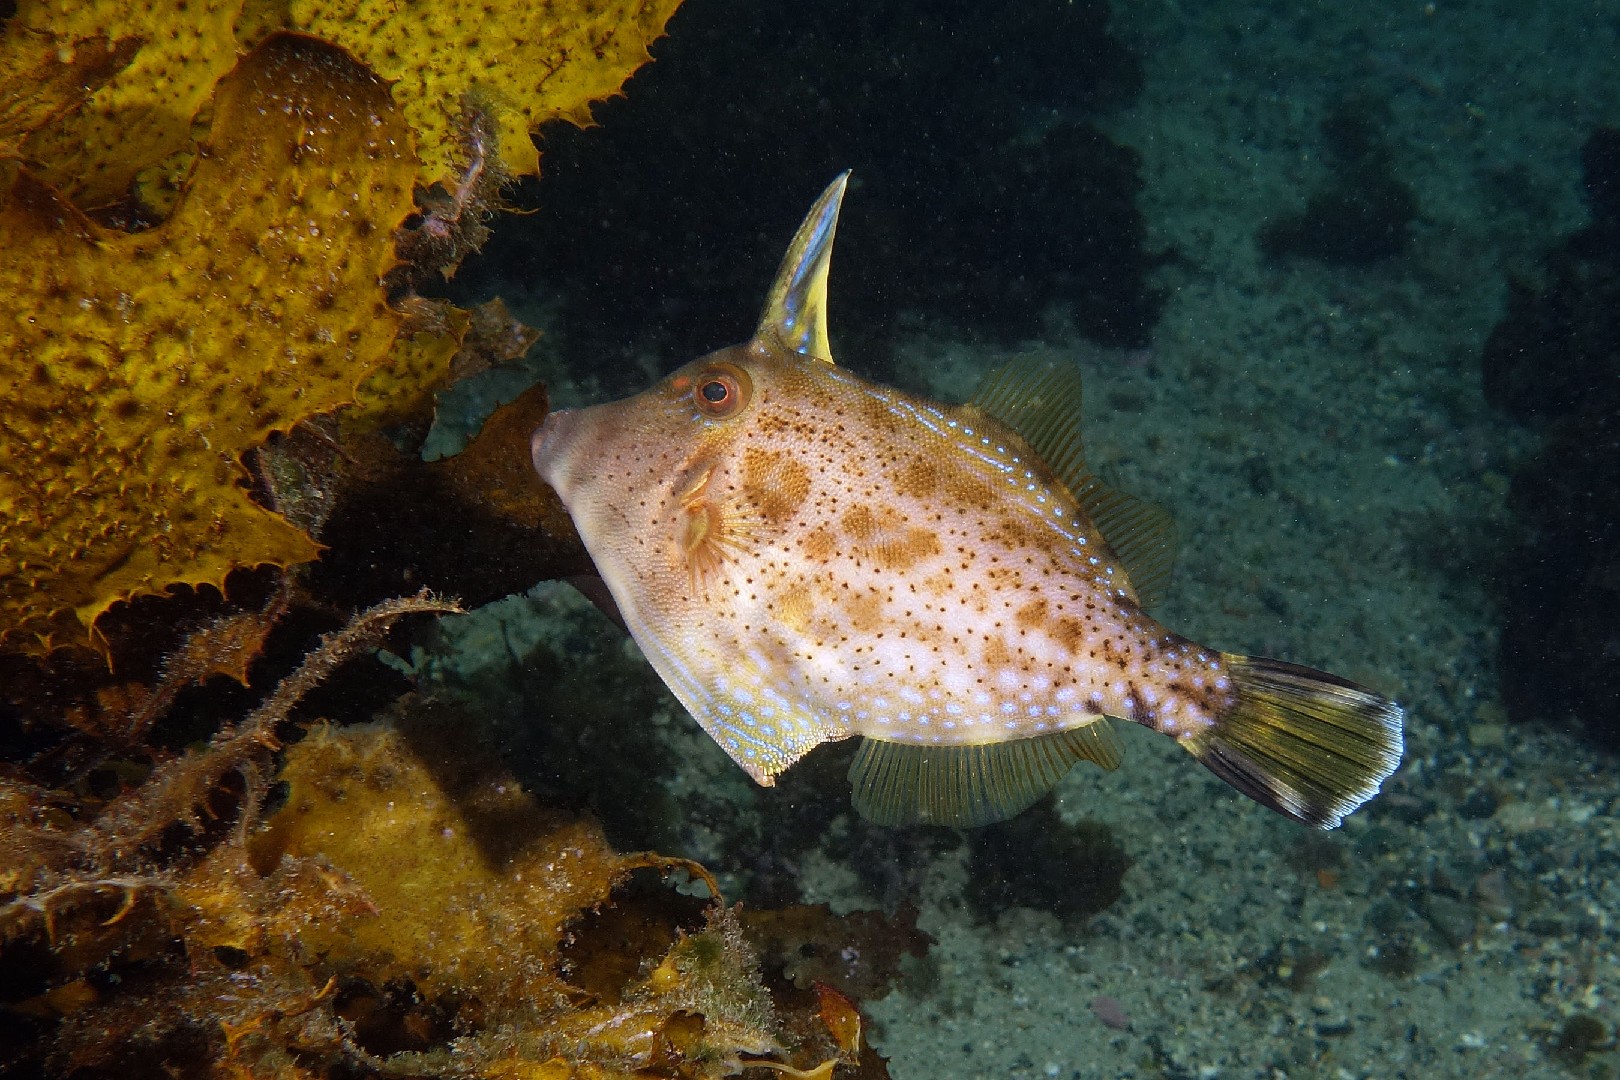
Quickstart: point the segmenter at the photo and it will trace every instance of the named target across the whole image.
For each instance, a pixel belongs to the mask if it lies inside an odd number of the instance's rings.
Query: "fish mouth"
[[[580,410],[557,410],[549,414],[531,437],[531,453],[533,465],[540,477],[562,495],[564,491],[567,470],[563,467],[569,456],[568,450],[573,437],[578,431]]]

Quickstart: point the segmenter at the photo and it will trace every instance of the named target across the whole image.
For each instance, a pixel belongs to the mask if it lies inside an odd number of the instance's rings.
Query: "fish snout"
[[[564,493],[570,447],[579,428],[580,409],[554,411],[548,414],[531,439],[531,454],[534,467],[541,478],[561,494]]]

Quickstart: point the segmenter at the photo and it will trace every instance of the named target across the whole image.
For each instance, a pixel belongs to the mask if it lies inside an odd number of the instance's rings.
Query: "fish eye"
[[[723,365],[708,369],[693,380],[693,399],[699,410],[706,416],[717,419],[724,419],[735,415],[746,405],[751,394],[751,383],[745,372],[731,365]]]

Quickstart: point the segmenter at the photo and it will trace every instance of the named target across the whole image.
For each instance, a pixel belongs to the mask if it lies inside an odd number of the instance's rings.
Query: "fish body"
[[[1171,552],[1163,513],[1103,485],[1086,470],[1079,440],[1080,384],[1073,370],[1024,361],[1001,369],[968,404],[951,406],[868,381],[832,364],[825,322],[827,264],[844,178],[826,192],[795,239],[753,340],[691,362],[634,398],[550,415],[533,439],[535,467],[563,499],[632,636],[684,706],[742,768],[764,785],[821,742],[864,736],[852,773],[857,807],[879,821],[975,825],[1009,816],[1035,800],[1081,758],[1112,769],[1120,758],[1107,718],[1131,720],[1173,737],[1246,794],[1295,818],[1330,827],[1373,792],[1400,760],[1400,709],[1377,695],[1317,671],[1208,649],[1165,628],[1144,612],[1143,600],[1167,579]]]

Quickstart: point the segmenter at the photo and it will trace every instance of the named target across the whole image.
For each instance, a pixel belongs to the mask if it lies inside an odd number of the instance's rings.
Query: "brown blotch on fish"
[[[804,535],[799,549],[808,560],[819,563],[823,563],[829,560],[837,553],[839,545],[836,535],[826,525],[817,525]]]
[[[877,517],[867,505],[854,506],[842,516],[840,523],[844,532],[856,543],[864,543],[873,539],[877,534],[879,526]]]
[[[842,603],[842,609],[847,617],[849,628],[861,634],[869,633],[882,627],[885,622],[885,600],[874,590],[857,592],[852,591],[845,596]]]
[[[857,505],[842,515],[840,522],[844,532],[851,542],[857,558],[868,559],[880,569],[899,571],[908,570],[923,560],[942,554],[944,550],[936,530],[909,524],[905,515],[885,506],[878,507],[875,511],[867,505]]]
[[[921,457],[914,457],[900,469],[896,478],[896,489],[900,494],[920,499],[932,497],[937,491],[940,485],[940,467],[933,462]]]
[[[882,425],[893,422],[894,413],[886,402],[876,397],[864,396],[856,403],[860,421],[870,424]]]
[[[1058,644],[1072,656],[1078,656],[1086,644],[1087,630],[1085,623],[1080,619],[1070,616],[1062,616],[1053,622],[1050,632]]]
[[[814,593],[808,584],[800,582],[785,589],[774,602],[773,614],[782,627],[794,633],[803,633],[809,625],[810,617],[815,605]]]
[[[997,518],[989,530],[989,536],[998,543],[1015,550],[1040,550],[1039,545],[1046,543],[1052,534],[1045,524],[1038,519],[1032,520],[1027,517],[1008,514]]]
[[[955,590],[955,584],[950,570],[948,566],[920,581],[918,588],[922,594],[939,600],[949,597]]]
[[[1043,625],[1047,618],[1049,607],[1048,602],[1044,599],[1038,598],[1021,606],[1015,613],[1015,621],[1020,628],[1027,630],[1034,629]]]
[[[934,531],[919,527],[910,527],[903,530],[902,534],[893,538],[887,538],[870,546],[868,551],[874,563],[882,569],[899,571],[909,569],[921,561],[939,555],[943,550]]]
[[[751,447],[743,452],[742,491],[745,498],[756,508],[763,519],[771,524],[780,524],[790,519],[803,504],[811,489],[811,479],[805,467],[784,453]]]
[[[982,651],[982,660],[986,667],[992,669],[1000,669],[1010,666],[1013,662],[1014,657],[1004,638],[1000,636],[987,636]]]
[[[956,509],[971,508],[987,512],[993,505],[996,493],[994,486],[968,473],[951,472],[944,477],[943,490],[944,497]]]

